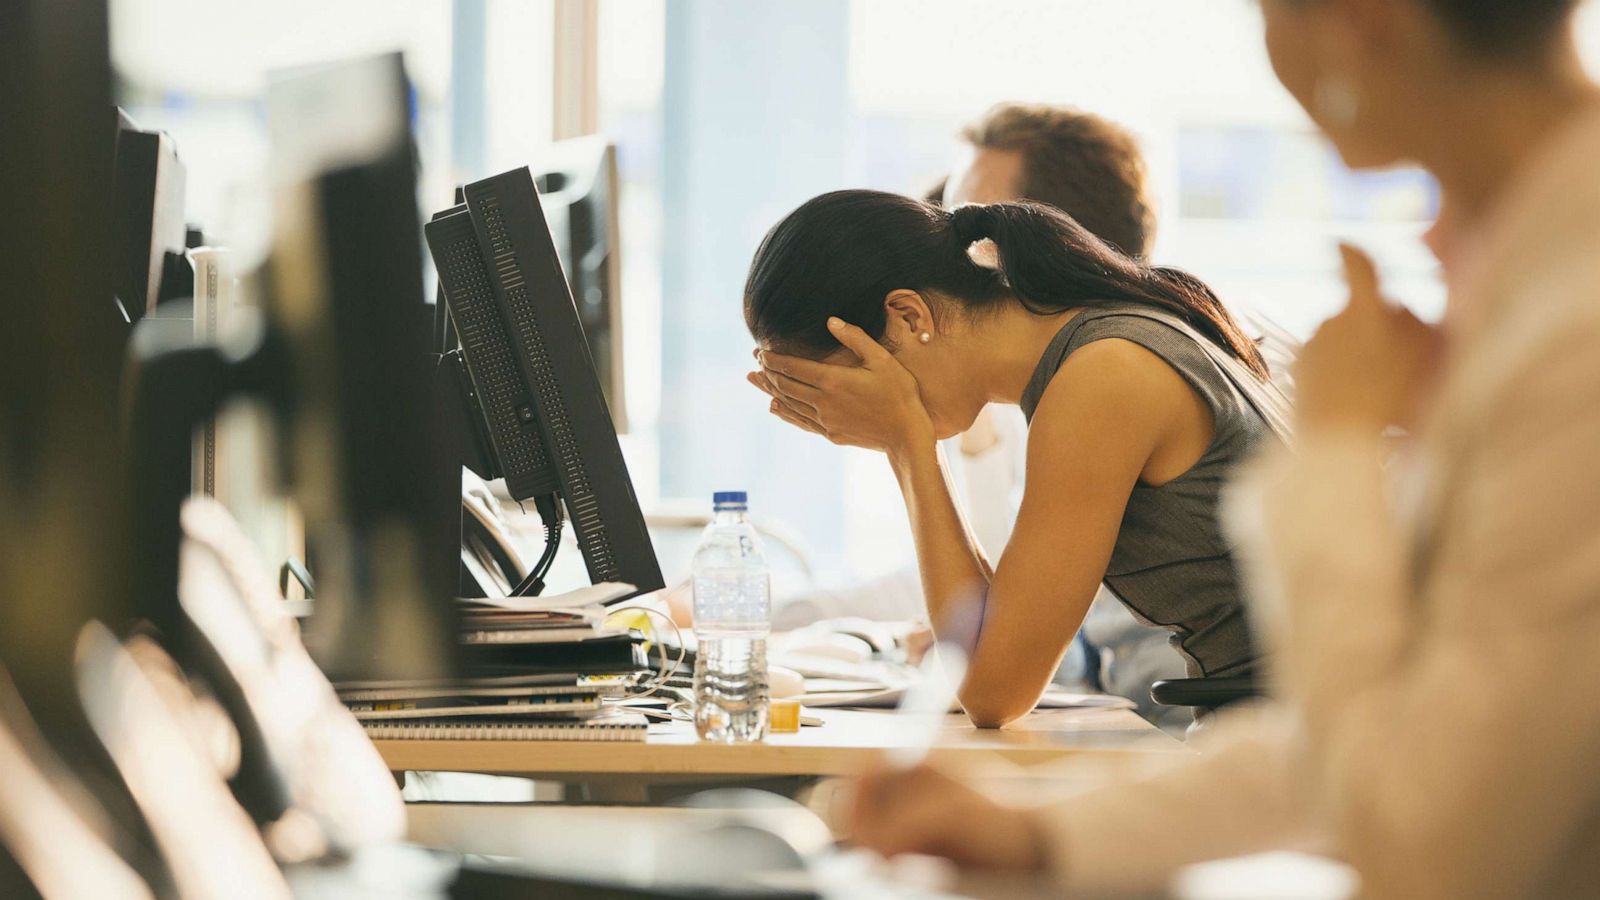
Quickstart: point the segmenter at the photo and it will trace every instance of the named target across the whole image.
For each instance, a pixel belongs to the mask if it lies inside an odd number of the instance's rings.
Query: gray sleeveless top
[[[1172,644],[1185,659],[1190,677],[1246,674],[1257,660],[1230,547],[1218,522],[1219,494],[1232,468],[1243,460],[1259,440],[1276,438],[1267,416],[1277,420],[1285,411],[1277,394],[1264,392],[1248,371],[1175,316],[1144,306],[1087,307],[1062,327],[1043,355],[1020,402],[1029,422],[1052,378],[1070,354],[1093,341],[1116,338],[1136,343],[1163,359],[1187,381],[1210,408],[1214,423],[1214,437],[1200,460],[1185,473],[1159,488],[1137,483],[1130,498],[1103,582],[1141,621],[1170,631]]]

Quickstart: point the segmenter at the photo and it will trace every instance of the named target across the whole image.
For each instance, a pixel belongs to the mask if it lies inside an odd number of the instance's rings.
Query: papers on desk
[[[373,738],[503,740],[642,740],[647,723],[641,717],[606,715],[602,699],[621,690],[621,678],[647,669],[634,636],[626,627],[606,625],[606,603],[634,593],[632,585],[607,583],[550,597],[460,598],[461,676],[441,682],[345,683],[338,686],[341,699]],[[595,675],[616,676],[612,685],[589,677]]]
[[[553,644],[581,642],[627,630],[603,626],[609,611],[604,603],[632,594],[634,589],[631,585],[609,582],[561,594],[533,597],[459,598],[461,627],[460,641],[464,644]]]
[[[805,680],[804,694],[774,699],[794,700],[807,707],[895,708],[921,675],[918,669],[905,663],[904,637],[915,623],[903,623],[899,629],[891,623],[866,623],[852,618],[819,622],[792,632],[775,634],[769,645],[769,664],[798,672]],[[1135,709],[1133,701],[1115,695],[1075,693],[1051,686],[1040,699],[1037,709],[1107,708],[1116,709]],[[960,712],[959,706],[953,706],[951,712]],[[899,634],[899,638],[882,637]]]
[[[559,594],[528,597],[474,598],[462,600],[464,604],[525,613],[558,611],[575,612],[588,608],[597,608],[633,593],[636,589],[634,585],[615,582],[603,582],[598,584]]]
[[[1044,692],[1036,707],[1041,710],[1083,708],[1136,709],[1136,703],[1130,699],[1116,695],[1100,693],[1085,693],[1071,692],[1053,685]]]
[[[817,708],[842,707],[865,708],[895,708],[904,696],[909,682],[890,686],[841,683],[833,679],[807,680],[807,693],[796,698],[803,706]],[[1070,692],[1051,686],[1040,699],[1036,707],[1040,710],[1088,708],[1132,709],[1136,706],[1130,699],[1108,694],[1091,694]],[[961,712],[959,704],[952,704],[951,712]]]
[[[463,605],[489,607],[518,612],[539,612],[560,611],[605,614],[604,605],[633,593],[637,589],[631,584],[615,582],[605,582],[562,593],[530,597],[458,598]],[[307,618],[314,612],[315,604],[313,600],[286,600],[283,607],[295,618]]]
[[[783,698],[797,701],[807,707],[895,708],[920,675],[917,669],[906,664],[877,660],[852,662],[797,653],[775,653],[770,658],[772,664],[792,669],[805,677],[805,692],[797,697]],[[1037,709],[1099,708],[1132,709],[1136,705],[1130,700],[1116,695],[1075,693],[1051,685],[1040,699]],[[951,712],[960,712],[959,706],[953,706]]]

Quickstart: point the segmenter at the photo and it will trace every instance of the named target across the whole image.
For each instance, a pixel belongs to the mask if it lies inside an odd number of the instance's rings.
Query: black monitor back
[[[161,302],[163,284],[173,284],[176,270],[186,248],[185,199],[186,174],[171,137],[162,132],[142,130],[124,112],[118,110],[113,198],[116,239],[116,294],[129,320],[135,322]]]
[[[576,310],[529,169],[522,168],[466,185],[464,204],[436,215],[426,228],[427,239],[495,455],[513,498],[522,499],[555,491],[564,500],[591,582],[624,581],[644,592],[665,586]]]
[[[316,560],[317,599],[305,636],[319,663],[337,678],[428,677],[453,668],[456,534],[436,522],[442,500],[459,505],[459,469],[444,478],[442,439],[434,425],[428,378],[429,341],[416,194],[416,161],[409,131],[408,82],[401,58],[395,54],[278,72],[269,86],[267,107],[276,181],[275,239],[265,308],[284,346],[283,425],[289,477]]]
[[[621,266],[619,212],[619,178],[615,146],[596,135],[554,143],[541,161],[548,167],[534,176],[542,204],[571,289],[600,383],[619,433],[627,430],[623,336],[621,308]]]

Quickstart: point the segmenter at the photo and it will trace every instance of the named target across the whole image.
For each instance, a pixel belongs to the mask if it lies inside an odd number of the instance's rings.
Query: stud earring
[[[927,344],[931,342],[932,336],[930,332],[925,331],[920,333],[919,337],[920,343]]]

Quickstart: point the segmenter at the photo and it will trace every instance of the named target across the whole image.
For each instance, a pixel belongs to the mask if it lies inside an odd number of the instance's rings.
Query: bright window
[[[743,383],[751,345],[739,310],[744,270],[760,236],[785,212],[820,191],[856,185],[919,193],[949,168],[959,126],[999,100],[1036,100],[1078,106],[1123,122],[1143,140],[1161,205],[1157,259],[1193,270],[1236,306],[1258,308],[1303,335],[1341,303],[1334,240],[1348,237],[1378,251],[1390,290],[1427,316],[1439,313],[1443,297],[1435,263],[1417,239],[1438,207],[1437,190],[1415,170],[1353,176],[1345,170],[1269,72],[1253,0],[801,0],[600,0],[600,125],[618,145],[622,179],[624,334],[631,422],[625,448],[646,505],[681,499],[703,508],[712,490],[747,488],[758,515],[787,524],[805,542],[824,581],[875,575],[908,563],[911,548],[897,489],[877,455],[833,448],[771,420],[760,395]],[[114,0],[112,39],[121,100],[143,124],[172,131],[189,169],[189,214],[213,236],[245,249],[265,246],[265,139],[259,100],[270,67],[401,48],[416,84],[423,207],[443,205],[454,183],[536,161],[552,130],[552,0],[282,0],[269,4],[184,0]],[[1600,62],[1600,10],[1590,4],[1580,32],[1589,57]],[[683,561],[667,553],[669,578]]]
[[[112,56],[118,80],[117,99],[142,126],[172,133],[187,170],[187,210],[191,221],[203,226],[209,240],[249,251],[265,248],[270,222],[266,176],[267,140],[262,102],[270,70],[373,53],[403,51],[416,96],[415,131],[422,167],[418,198],[427,211],[448,205],[458,182],[530,162],[550,139],[552,115],[551,0],[279,0],[263,4],[198,0],[114,0],[111,6]],[[475,122],[455,122],[455,104],[464,86],[453,83],[458,57],[470,55],[482,64],[465,67],[481,78],[482,118]],[[480,148],[483,162],[465,167],[452,153],[461,146]],[[471,31],[457,32],[457,22],[475,23]]]
[[[951,166],[960,125],[1002,99],[1078,105],[1133,128],[1144,144],[1161,204],[1157,260],[1194,270],[1235,306],[1258,308],[1304,336],[1342,302],[1335,241],[1350,238],[1378,252],[1390,291],[1426,316],[1438,315],[1444,299],[1436,264],[1418,239],[1438,208],[1432,180],[1414,170],[1358,175],[1347,172],[1269,71],[1253,0],[996,0],[777,0],[756,4],[685,0],[602,0],[602,125],[620,144],[627,192],[624,217],[630,365],[642,334],[653,338],[630,375],[630,396],[652,398],[633,413],[656,435],[659,494],[702,501],[712,489],[749,488],[756,512],[787,522],[803,536],[825,581],[855,579],[908,564],[911,545],[897,491],[877,455],[833,448],[770,420],[762,398],[742,382],[751,347],[739,311],[743,273],[760,234],[790,208],[819,191],[855,185],[919,193]],[[1600,12],[1590,9],[1584,24],[1584,43],[1600,60]],[[638,371],[659,359],[659,382]]]

